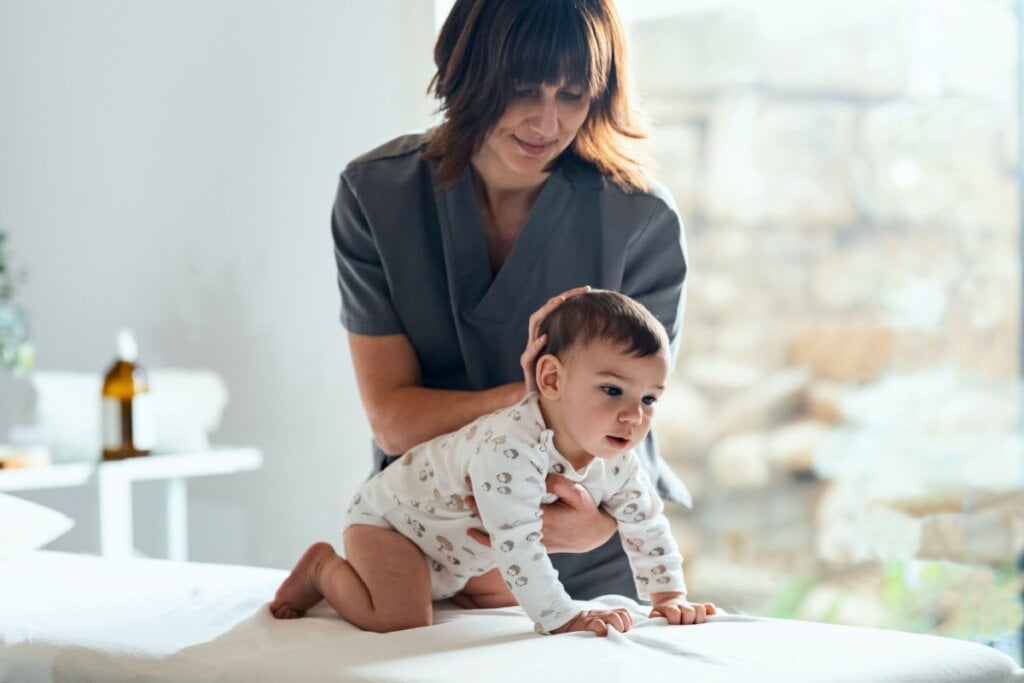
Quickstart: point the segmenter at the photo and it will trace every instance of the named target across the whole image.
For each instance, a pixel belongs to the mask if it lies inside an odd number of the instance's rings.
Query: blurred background
[[[118,329],[134,328],[143,367],[209,369],[223,377],[230,397],[213,442],[261,448],[265,461],[259,473],[191,480],[189,485],[191,559],[285,567],[314,539],[339,537],[339,521],[354,491],[370,471],[370,432],[359,403],[342,326],[329,219],[340,172],[350,159],[401,132],[429,124],[434,107],[425,90],[431,76],[434,6],[419,0],[259,2],[236,0],[98,0],[82,3],[59,0],[0,0],[0,220],[12,269],[27,271],[16,298],[29,317],[36,370],[102,374],[114,359]],[[74,516],[78,525],[51,548],[96,551],[95,500],[86,490],[70,489],[24,494]],[[159,555],[164,543],[162,486],[136,485],[136,540],[140,551]],[[29,379],[2,375],[8,423],[30,422],[21,399]],[[83,404],[79,412],[98,416],[98,404]]]
[[[687,227],[691,270],[682,348],[670,391],[659,407],[658,432],[664,453],[696,494],[694,511],[672,510],[692,593],[743,612],[938,633],[996,644],[1020,660],[1021,582],[1016,564],[1024,543],[1021,401],[1021,2],[1017,0],[768,0],[764,2],[623,0],[618,3],[629,33],[635,86],[650,117],[655,174],[674,194]],[[339,173],[349,159],[402,132],[432,125],[434,104],[427,96],[434,35],[451,2],[414,0],[260,2],[0,0],[0,228],[17,291],[9,298],[27,321],[36,370],[101,374],[113,359],[118,329],[134,328],[145,367],[209,369],[223,377],[230,397],[214,442],[260,447],[265,457],[261,471],[189,482],[190,559],[286,568],[314,538],[337,539],[339,518],[369,467],[369,433],[356,392],[339,312],[328,220]],[[25,492],[24,496],[74,516],[77,526],[51,549],[96,552],[96,503],[82,490]],[[135,501],[138,550],[158,555],[164,543],[162,488],[139,484]],[[33,421],[31,372],[0,375],[0,429]]]
[[[619,4],[628,21],[637,84],[653,122],[654,154],[686,222],[692,268],[682,349],[672,388],[658,412],[663,450],[696,493],[696,509],[672,520],[688,559],[688,579],[714,599],[753,613],[913,630],[1000,643],[1021,657],[1013,635],[1021,626],[1019,555],[1024,544],[1024,449],[1021,436],[1020,3],[1001,0],[944,0],[709,2]]]

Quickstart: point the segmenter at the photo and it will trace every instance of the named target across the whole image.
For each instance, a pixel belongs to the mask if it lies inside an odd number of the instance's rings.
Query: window
[[[674,381],[659,406],[657,427],[663,453],[694,490],[696,508],[672,521],[687,560],[687,578],[703,599],[752,613],[929,632],[994,643],[1020,660],[1020,645],[1011,643],[1022,622],[1017,560],[1024,545],[1024,440],[1021,428],[1020,44],[1017,3],[1004,0],[884,1],[655,2],[632,0],[618,3],[629,33],[635,83],[650,116],[656,175],[673,193],[686,224],[691,268],[682,346]]]

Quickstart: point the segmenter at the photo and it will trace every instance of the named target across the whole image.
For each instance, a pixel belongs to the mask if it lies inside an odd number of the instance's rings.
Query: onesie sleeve
[[[538,633],[548,633],[570,621],[582,611],[573,601],[560,582],[541,539],[542,514],[540,504],[546,492],[545,477],[547,458],[544,443],[531,445],[502,436],[490,438],[471,459],[468,468],[483,527],[490,533],[497,567],[520,605],[535,623]]]
[[[674,366],[679,348],[686,294],[687,258],[684,228],[670,193],[657,182],[652,181],[651,192],[637,199],[635,211],[638,225],[642,220],[642,228],[627,242],[621,291],[642,303],[664,325],[670,340],[670,361]],[[657,456],[657,449],[653,437],[649,434],[640,451],[648,460],[649,469],[665,499],[692,507],[692,497],[686,486],[667,464]]]
[[[648,476],[635,455],[630,455],[625,465],[625,481],[602,505],[617,521],[619,534],[633,571],[638,595],[643,599],[649,599],[651,593],[677,591],[686,594],[686,587],[682,570],[682,558],[671,532],[668,521],[663,512],[663,504]]]
[[[353,178],[358,175],[358,167],[351,165],[341,177],[332,215],[332,230],[339,286],[342,302],[341,322],[349,332],[368,335],[398,334],[404,331],[393,303],[386,273],[372,229],[360,204]]]
[[[685,237],[682,222],[668,193],[659,186],[649,205],[653,207],[647,217],[643,228],[627,245],[622,287],[622,291],[646,306],[665,327],[672,346],[671,359],[675,359],[679,341],[685,304],[687,264]]]

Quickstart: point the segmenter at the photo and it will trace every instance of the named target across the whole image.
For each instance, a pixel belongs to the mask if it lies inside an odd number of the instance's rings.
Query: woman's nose
[[[554,137],[558,129],[558,119],[557,104],[554,98],[543,97],[538,105],[531,120],[532,127],[546,140]]]

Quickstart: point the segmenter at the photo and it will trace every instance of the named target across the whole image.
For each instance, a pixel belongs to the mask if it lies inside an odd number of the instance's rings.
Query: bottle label
[[[142,451],[152,450],[156,443],[156,421],[152,396],[147,393],[137,394],[131,401],[124,401],[114,398],[104,398],[102,408],[102,425],[103,447],[107,449],[120,449],[127,446]]]
[[[103,445],[104,449],[120,449],[122,445],[122,434],[121,401],[113,398],[104,398],[102,402],[102,429]]]
[[[135,448],[139,450],[150,450],[156,446],[157,437],[155,406],[151,393],[142,393],[137,395],[132,399],[133,439]]]

